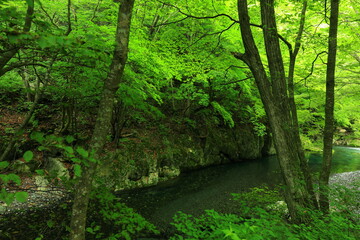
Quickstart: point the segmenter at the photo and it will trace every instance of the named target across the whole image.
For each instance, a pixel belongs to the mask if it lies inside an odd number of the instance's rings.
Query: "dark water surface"
[[[274,156],[251,161],[227,164],[228,165],[214,166],[192,172],[182,174],[175,179],[158,184],[157,186],[121,192],[119,195],[129,206],[135,209],[146,218],[155,224],[162,230],[166,230],[170,228],[169,223],[176,212],[181,211],[189,214],[198,215],[203,213],[205,209],[213,209],[220,212],[227,213],[231,212],[236,213],[237,207],[237,203],[231,200],[231,193],[236,193],[245,191],[252,187],[267,186],[273,186],[282,182],[279,166],[276,157]],[[360,148],[338,147],[334,147],[334,155],[332,173],[336,173],[360,170]],[[313,171],[318,171],[321,167],[321,154],[311,154],[309,157],[309,165]]]

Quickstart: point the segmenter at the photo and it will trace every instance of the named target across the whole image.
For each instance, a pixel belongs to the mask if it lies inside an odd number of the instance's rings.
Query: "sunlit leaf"
[[[23,156],[24,160],[27,162],[31,161],[33,159],[33,155],[34,156],[32,151],[26,151]]]
[[[81,147],[77,147],[76,150],[83,158],[88,158],[89,154],[89,152],[85,150],[85,149]]]
[[[28,193],[26,192],[17,192],[16,194],[15,192],[15,197],[17,201],[22,202],[26,202],[28,197]]]
[[[5,161],[1,162],[0,163],[0,169],[3,169],[8,167],[9,166],[9,162]]]
[[[80,165],[76,164],[74,166],[74,172],[75,176],[80,177],[82,173],[82,170]]]

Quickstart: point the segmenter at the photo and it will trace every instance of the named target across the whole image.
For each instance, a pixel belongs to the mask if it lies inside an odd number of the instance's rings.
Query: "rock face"
[[[232,128],[214,128],[199,136],[193,133],[172,134],[167,134],[140,139],[129,140],[127,143],[122,145],[123,149],[111,153],[107,156],[112,164],[99,166],[98,175],[108,184],[115,185],[118,190],[126,188],[140,187],[155,184],[159,181],[161,181],[178,176],[180,172],[233,161],[239,161],[255,159],[272,153],[271,142],[263,137],[257,136],[250,126],[245,125]]]

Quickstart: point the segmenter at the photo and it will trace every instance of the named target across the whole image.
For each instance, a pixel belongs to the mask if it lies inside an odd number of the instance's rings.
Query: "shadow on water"
[[[163,230],[170,227],[169,223],[176,212],[180,211],[194,215],[199,215],[206,209],[213,209],[220,212],[227,213],[236,213],[237,203],[231,200],[231,193],[242,192],[250,188],[260,186],[265,184],[269,186],[281,183],[281,177],[278,164],[275,156],[249,162],[233,163],[225,165],[209,167],[201,170],[182,174],[177,178],[157,185],[157,186],[121,192],[119,195],[127,205],[136,209],[141,214],[156,225]]]
[[[181,174],[178,178],[158,184],[157,186],[121,192],[119,196],[126,204],[135,209],[146,218],[160,228],[160,230],[171,231],[169,223],[176,212],[180,211],[197,216],[203,213],[205,209],[213,209],[220,212],[227,213],[237,213],[237,203],[231,200],[231,193],[236,193],[245,191],[253,187],[257,187],[265,185],[270,187],[281,183],[282,179],[278,162],[275,156],[273,156],[252,161],[227,164],[228,165],[214,166],[192,172]],[[334,147],[334,155],[332,173],[335,173],[360,170],[360,148]],[[313,172],[319,171],[321,167],[321,154],[310,154],[309,159],[309,165]]]

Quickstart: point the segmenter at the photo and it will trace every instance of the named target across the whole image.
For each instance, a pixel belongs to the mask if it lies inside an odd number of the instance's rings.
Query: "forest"
[[[91,0],[0,0],[0,239],[72,240],[103,239],[359,239],[360,184],[360,0],[237,0]],[[175,202],[183,207],[187,204],[197,211],[185,211],[170,204]],[[211,196],[210,185],[225,191]],[[182,191],[188,183],[192,190]],[[227,172],[234,174],[230,181]]]

